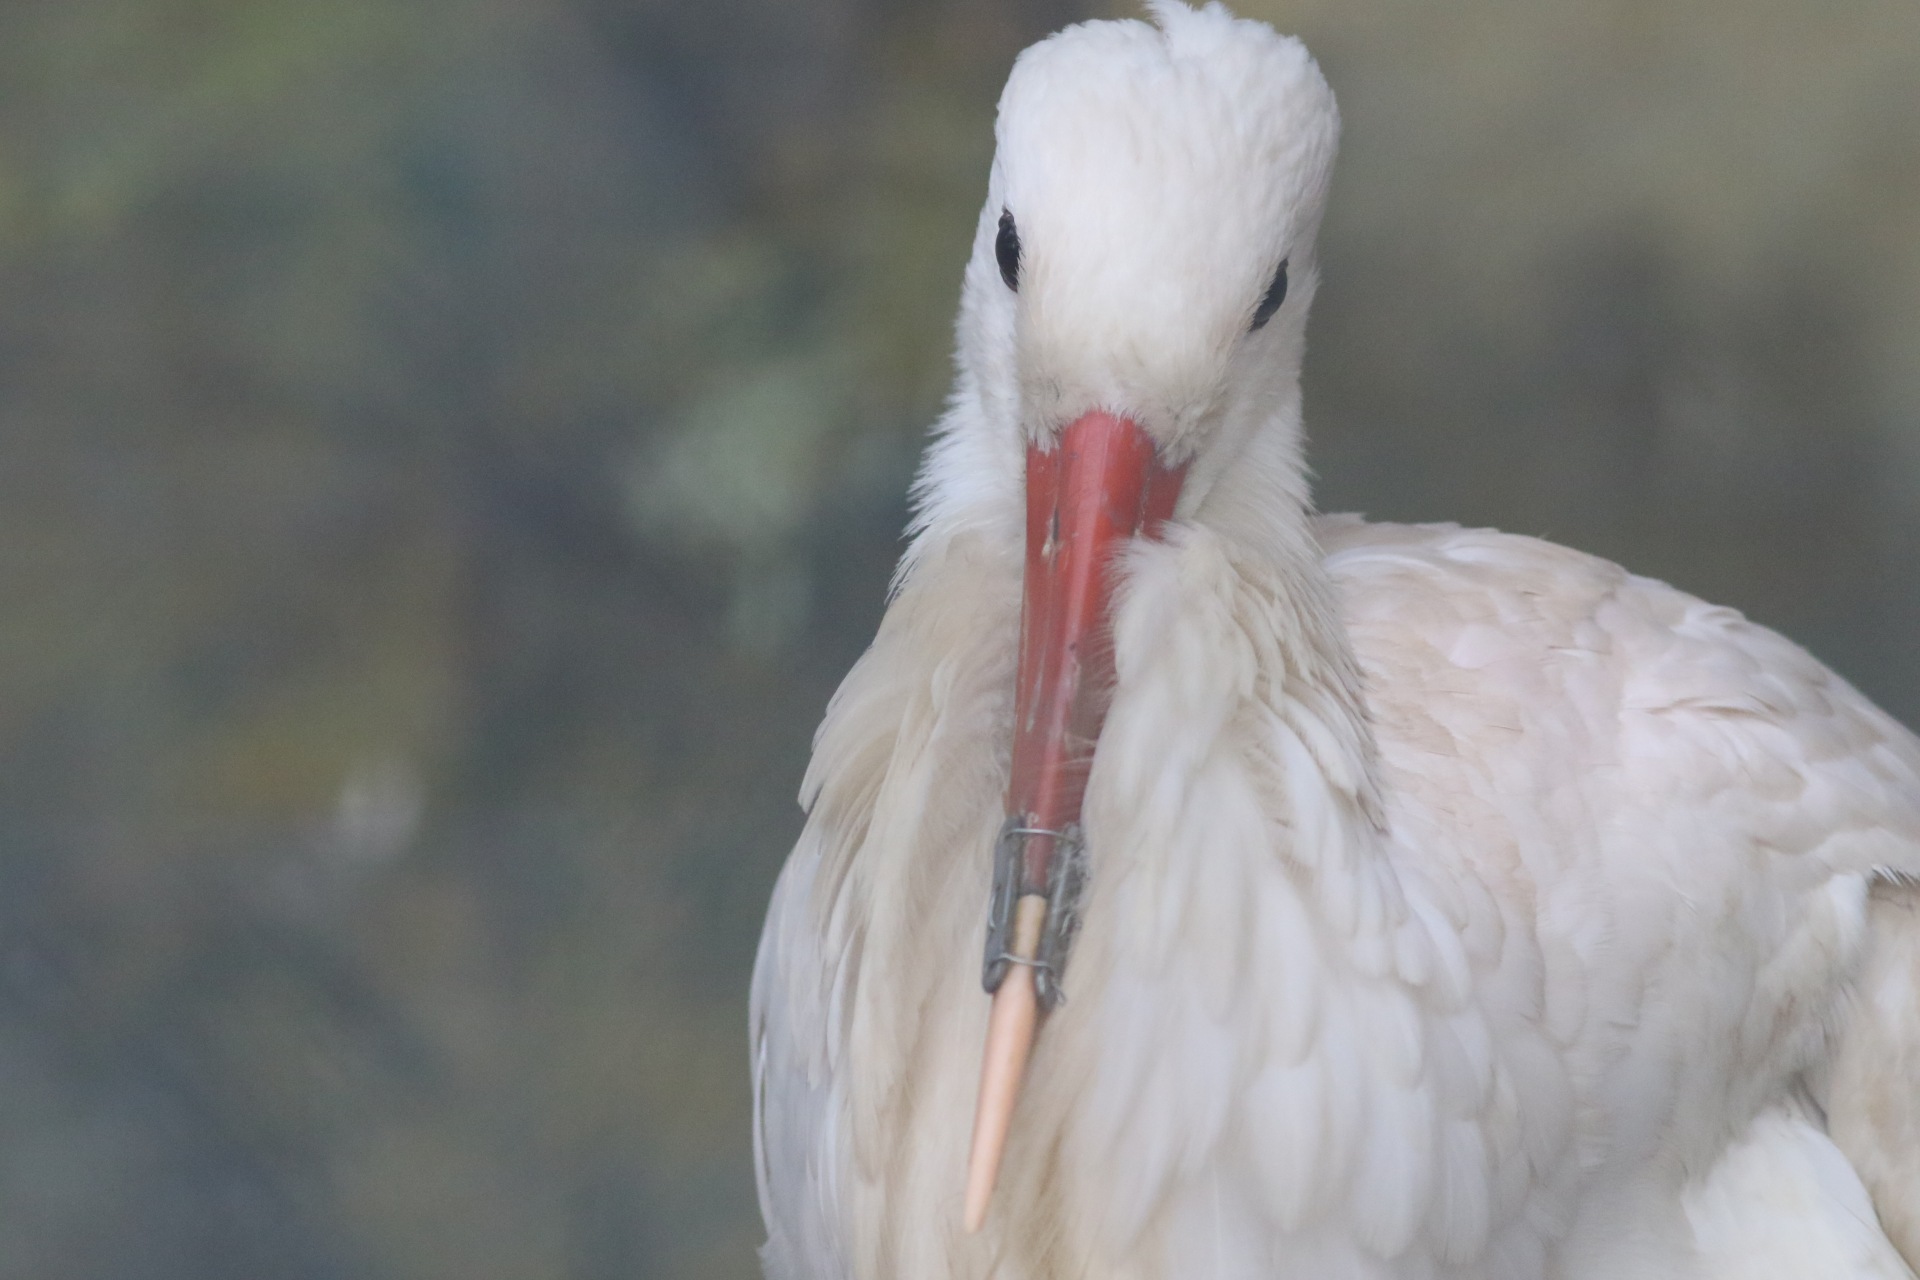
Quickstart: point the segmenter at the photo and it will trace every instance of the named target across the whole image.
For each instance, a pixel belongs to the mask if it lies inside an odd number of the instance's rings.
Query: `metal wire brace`
[[[1019,963],[1033,969],[1038,1002],[1043,1010],[1050,1010],[1066,999],[1061,982],[1068,953],[1079,930],[1087,867],[1085,844],[1077,822],[1057,830],[1035,827],[1026,816],[1012,816],[1003,825],[996,842],[982,981],[989,994],[998,990],[1011,966]],[[1011,953],[1011,934],[1016,902],[1021,895],[1020,870],[1027,840],[1036,836],[1052,837],[1054,844],[1047,885],[1047,912],[1036,954],[1031,960]]]

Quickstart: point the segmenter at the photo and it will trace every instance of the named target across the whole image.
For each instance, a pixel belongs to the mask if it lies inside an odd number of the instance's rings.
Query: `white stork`
[[[1000,101],[995,162],[963,286],[956,387],[919,481],[916,528],[878,637],[832,699],[802,792],[808,822],[776,888],[753,980],[758,1186],[774,1280],[1339,1280],[1346,1277],[1906,1277],[1920,1250],[1920,922],[1901,882],[1920,871],[1920,742],[1798,647],[1737,615],[1574,551],[1502,533],[1315,516],[1303,467],[1299,376],[1320,219],[1339,128],[1333,95],[1302,45],[1221,9],[1154,3],[1152,21],[1087,22],[1021,55]]]

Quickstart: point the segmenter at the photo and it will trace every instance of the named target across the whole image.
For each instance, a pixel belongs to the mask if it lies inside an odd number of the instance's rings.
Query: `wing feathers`
[[[1909,1264],[1920,1266],[1920,885],[1882,882],[1874,887],[1868,907],[1871,935],[1868,954],[1843,1020],[1825,1098],[1829,1130],[1871,1193],[1882,1224]]]

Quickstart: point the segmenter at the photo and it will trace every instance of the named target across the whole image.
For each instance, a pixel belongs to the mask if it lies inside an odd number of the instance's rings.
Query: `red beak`
[[[1027,542],[1012,768],[1006,804],[1007,820],[998,842],[984,981],[993,998],[968,1172],[965,1223],[970,1232],[984,1220],[1039,1016],[1061,999],[1060,977],[1077,923],[1077,901],[1084,875],[1080,814],[1094,752],[1111,698],[1114,680],[1111,620],[1116,558],[1134,536],[1158,537],[1173,511],[1186,469],[1162,466],[1147,432],[1127,418],[1095,410],[1068,425],[1051,451],[1029,446],[1027,465]]]

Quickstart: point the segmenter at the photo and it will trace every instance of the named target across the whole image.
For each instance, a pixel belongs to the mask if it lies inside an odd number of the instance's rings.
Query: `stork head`
[[[1298,379],[1306,307],[1315,283],[1314,243],[1337,144],[1338,116],[1332,92],[1303,44],[1256,22],[1236,19],[1217,3],[1196,11],[1178,3],[1154,3],[1154,20],[1091,22],[1062,31],[1019,56],[1000,101],[995,159],[965,278],[960,358],[994,421],[1016,423],[1029,441],[1045,444],[1091,408],[1125,414],[1146,431],[1169,461],[1181,462],[1267,420]]]
[[[1001,99],[994,166],[965,281],[960,329],[960,372],[990,430],[1017,434],[1026,447],[1027,557],[1007,820],[997,851],[984,981],[994,996],[968,1182],[966,1224],[977,1227],[985,1213],[1039,1016],[1058,996],[1081,876],[1080,805],[1112,689],[1111,616],[1114,557],[1133,536],[1157,537],[1185,487],[1190,507],[1263,428],[1293,430],[1306,307],[1316,279],[1313,248],[1339,132],[1333,95],[1303,45],[1213,4],[1202,10],[1154,0],[1153,21],[1090,22],[1061,32],[1022,53]]]

